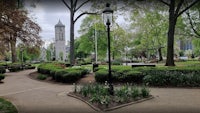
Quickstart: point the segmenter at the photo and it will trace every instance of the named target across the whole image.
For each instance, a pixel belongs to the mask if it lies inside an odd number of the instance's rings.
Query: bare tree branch
[[[65,0],[62,0],[62,1],[69,10],[72,9],[70,7]]]
[[[77,17],[76,18],[73,22],[75,23],[80,17],[86,14],[97,15],[98,15],[98,13],[94,13],[84,12],[82,13]]]
[[[177,8],[175,12],[175,15],[178,16],[178,14],[180,10],[180,9],[182,6],[184,2],[184,0],[181,0],[177,6]]]
[[[75,12],[78,10],[84,5],[90,1],[91,0],[88,0],[84,2],[79,6],[75,9]]]
[[[74,5],[73,3],[74,6],[74,10],[73,8],[74,12],[76,9],[76,5],[77,7],[78,0],[75,0]]]
[[[184,9],[181,11],[179,12],[181,13],[178,13],[177,17],[184,13],[186,11],[193,6],[198,2],[200,1],[198,0],[196,0]]]
[[[199,37],[200,37],[200,33],[194,28],[194,25],[191,18],[189,11],[185,13],[187,14],[187,15],[192,29],[195,34]]]
[[[168,6],[169,6],[171,5],[163,0],[158,0]]]

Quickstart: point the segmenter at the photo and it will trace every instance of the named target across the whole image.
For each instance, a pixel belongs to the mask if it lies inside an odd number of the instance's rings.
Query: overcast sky
[[[49,43],[53,42],[53,41],[55,37],[55,32],[54,27],[58,22],[60,18],[61,22],[65,25],[65,34],[66,42],[69,41],[70,33],[69,34],[70,30],[70,15],[69,11],[65,5],[60,1],[62,0],[57,0],[49,2],[48,0],[40,0],[39,3],[36,4],[35,7],[30,7],[30,3],[26,3],[26,7],[27,7],[30,13],[29,15],[33,17],[36,22],[36,24],[37,22],[42,29],[42,33],[41,31],[40,36],[41,36],[43,41],[45,41],[45,48]],[[78,31],[80,27],[81,23],[85,16],[79,18],[75,25],[75,37],[77,37],[79,36]],[[81,10],[88,10],[89,8],[89,6],[88,5]],[[119,19],[118,20],[118,21],[122,19],[123,18]]]

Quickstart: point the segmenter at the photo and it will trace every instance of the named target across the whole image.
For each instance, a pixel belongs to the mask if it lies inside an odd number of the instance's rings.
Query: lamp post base
[[[110,95],[114,95],[114,88],[112,84],[109,84],[109,86],[108,91]]]

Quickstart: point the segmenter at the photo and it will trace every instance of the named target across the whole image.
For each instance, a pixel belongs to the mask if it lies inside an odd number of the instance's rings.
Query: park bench
[[[155,67],[157,65],[153,64],[135,64],[131,65],[133,67],[131,68],[138,67]]]

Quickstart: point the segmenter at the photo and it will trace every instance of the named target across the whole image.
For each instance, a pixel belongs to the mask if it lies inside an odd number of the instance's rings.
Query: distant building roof
[[[55,26],[56,27],[65,27],[65,24],[64,26],[60,20],[59,21]]]

